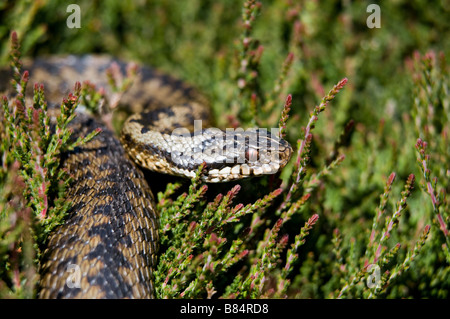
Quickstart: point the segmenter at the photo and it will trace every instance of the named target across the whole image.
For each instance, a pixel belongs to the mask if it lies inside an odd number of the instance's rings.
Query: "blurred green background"
[[[448,40],[450,4],[446,1],[390,1],[381,4],[381,28],[369,29],[365,23],[370,14],[366,10],[371,1],[262,1],[262,9],[254,24],[253,35],[264,48],[261,64],[260,77],[263,90],[269,91],[287,54],[292,51],[295,57],[291,85],[286,91],[294,95],[294,107],[299,111],[310,108],[334,84],[343,77],[348,77],[350,81],[344,109],[334,108],[330,111],[337,126],[341,125],[349,118],[366,125],[377,125],[378,120],[399,120],[402,114],[410,109],[411,98],[404,89],[407,84],[405,61],[410,58],[415,50],[424,53],[430,49],[448,54],[450,45]],[[108,53],[126,60],[134,60],[166,70],[195,84],[211,97],[213,102],[226,104],[230,89],[227,85],[235,70],[234,59],[242,30],[241,19],[242,1],[191,1],[182,3],[175,1],[77,1],[81,12],[81,27],[72,29],[66,26],[72,12],[66,12],[71,1],[4,1],[0,2],[0,16],[1,62],[7,63],[10,30],[16,30],[22,42],[22,54],[29,55]]]

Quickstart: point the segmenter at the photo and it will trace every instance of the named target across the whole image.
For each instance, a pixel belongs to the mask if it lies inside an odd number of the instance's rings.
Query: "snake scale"
[[[66,196],[72,205],[65,220],[50,236],[40,268],[38,298],[154,298],[153,272],[156,264],[158,249],[158,215],[150,186],[158,181],[146,181],[140,166],[159,172],[188,177],[192,177],[200,164],[206,163],[206,170],[202,177],[205,182],[220,182],[277,172],[289,161],[292,151],[288,143],[265,130],[255,129],[249,134],[241,131],[225,132],[208,128],[212,122],[208,100],[195,89],[181,81],[150,68],[142,66],[130,89],[121,98],[121,103],[136,112],[125,121],[120,138],[97,118],[80,111],[71,125],[74,139],[99,127],[103,131],[90,142],[63,155],[63,165],[74,178]],[[114,63],[125,73],[126,64],[107,56],[86,55],[81,57],[71,56],[36,59],[24,66],[30,71],[30,83],[44,83],[46,96],[50,103],[58,103],[72,89],[75,82],[87,80],[107,90],[106,70]],[[201,129],[195,131],[195,120],[201,120]]]

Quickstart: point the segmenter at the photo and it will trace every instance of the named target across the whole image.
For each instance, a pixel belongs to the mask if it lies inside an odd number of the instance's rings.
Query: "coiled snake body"
[[[205,162],[207,170],[201,178],[208,183],[233,180],[256,175],[275,173],[285,165],[290,158],[292,149],[289,144],[264,130],[258,129],[248,132],[237,131],[225,133],[216,129],[206,129],[211,123],[211,115],[206,99],[191,87],[180,81],[142,66],[132,86],[122,98],[120,102],[142,112],[130,116],[124,124],[120,142],[112,131],[92,116],[80,112],[72,125],[75,138],[88,133],[99,126],[103,131],[90,142],[64,155],[64,165],[74,177],[68,196],[71,206],[64,224],[58,227],[50,237],[40,271],[41,275],[38,296],[42,298],[153,298],[155,294],[152,278],[158,252],[158,214],[155,210],[154,199],[146,180],[136,164],[159,172],[192,177],[201,163]],[[49,101],[60,103],[62,97],[72,88],[75,81],[89,80],[99,86],[107,88],[106,70],[115,61],[124,72],[125,64],[108,57],[91,56],[77,57],[70,56],[36,60],[24,67],[30,70],[31,82],[44,82],[46,95]],[[202,129],[193,132],[194,120],[202,120]]]

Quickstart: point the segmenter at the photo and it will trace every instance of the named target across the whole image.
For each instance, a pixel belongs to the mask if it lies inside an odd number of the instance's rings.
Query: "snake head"
[[[224,131],[217,128],[202,129],[192,132],[183,127],[174,129],[170,134],[152,130],[144,130],[137,121],[129,121],[122,133],[122,142],[129,153],[138,164],[153,171],[192,178],[202,163],[206,164],[205,170],[201,178],[206,182],[212,183],[232,181],[250,177],[277,173],[287,164],[292,154],[292,149],[288,142],[278,137],[278,128],[274,133],[262,128],[248,129],[228,129]]]
[[[276,133],[269,132],[267,129],[259,128],[243,130],[244,129],[227,129],[225,132],[214,128],[210,128],[202,131],[197,138],[196,145],[202,145],[193,150],[194,160],[198,166],[201,162],[206,162],[206,172],[202,179],[207,182],[222,182],[236,180],[250,177],[276,173],[284,167],[290,159],[292,152],[292,148],[288,142],[278,137]],[[196,139],[195,132],[192,140]]]

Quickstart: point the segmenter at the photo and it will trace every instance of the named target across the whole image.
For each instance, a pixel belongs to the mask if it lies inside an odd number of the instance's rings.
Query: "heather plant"
[[[155,277],[158,298],[447,298],[450,286],[449,219],[449,115],[448,10],[442,2],[430,6],[427,1],[397,1],[381,3],[381,29],[367,28],[366,2],[304,1],[158,1],[103,2],[81,1],[82,19],[80,30],[66,27],[66,3],[62,1],[3,3],[0,8],[1,60],[8,62],[10,30],[18,30],[24,55],[106,53],[157,67],[193,83],[210,96],[214,113],[219,127],[279,127],[281,135],[295,147],[293,157],[280,175],[221,185],[203,185],[197,176],[191,181],[177,180],[156,194],[161,218],[161,249]],[[58,222],[67,206],[61,197],[68,178],[59,169],[58,151],[54,150],[41,162],[38,156],[25,155],[24,146],[38,154],[36,146],[44,144],[39,131],[47,132],[44,111],[33,111],[45,105],[45,89],[37,86],[33,104],[23,102],[18,94],[19,112],[29,127],[40,128],[26,139],[19,133],[24,131],[9,109],[1,111],[0,234],[0,295],[7,297],[33,297],[39,253],[37,238],[44,238],[50,228],[37,226],[44,210]],[[75,99],[96,108],[105,97],[88,84],[82,84],[67,101]],[[106,97],[116,102],[129,82],[117,83],[110,74],[115,97]],[[19,88],[28,82],[25,73],[16,72],[15,82]],[[46,203],[42,185],[55,197]],[[44,140],[58,139],[52,131]],[[28,178],[40,172],[32,183]]]
[[[35,258],[39,259],[41,252],[40,248],[45,244],[48,234],[61,223],[70,204],[65,199],[65,191],[70,182],[70,177],[64,168],[60,167],[60,154],[88,142],[101,131],[97,129],[85,137],[81,137],[74,141],[69,140],[72,132],[67,126],[75,117],[75,111],[81,92],[81,84],[77,82],[73,93],[69,93],[68,97],[63,99],[60,108],[60,113],[52,125],[42,84],[34,84],[33,99],[28,99],[26,92],[29,76],[28,71],[22,71],[19,42],[17,35],[14,31],[11,36],[11,52],[12,84],[15,96],[2,96],[2,103],[0,132],[2,137],[1,149],[2,153],[0,183],[2,190],[0,212],[2,248],[0,277],[1,295],[12,297],[32,297],[37,279],[35,268],[36,262]]]

